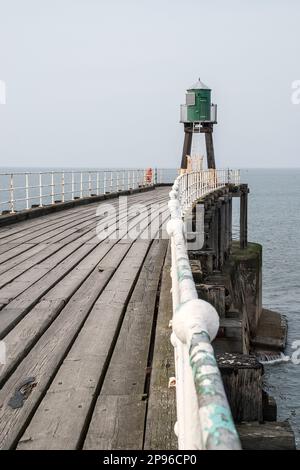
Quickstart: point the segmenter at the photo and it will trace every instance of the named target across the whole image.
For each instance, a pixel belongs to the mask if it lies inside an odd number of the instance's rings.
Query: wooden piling
[[[240,186],[241,195],[240,193],[240,248],[243,249],[247,248],[248,242],[248,238],[247,234],[248,230],[248,184],[244,184]]]

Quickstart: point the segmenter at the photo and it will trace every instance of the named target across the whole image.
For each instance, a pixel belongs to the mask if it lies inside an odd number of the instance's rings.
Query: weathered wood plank
[[[225,353],[217,355],[217,361],[221,373],[224,386],[234,421],[239,423],[243,421],[262,421],[263,417],[263,398],[262,389],[263,367],[255,357],[241,354],[229,354]]]
[[[105,286],[109,286],[122,258],[126,259],[133,240],[116,240],[117,244],[109,247],[95,239],[95,225],[84,233],[79,232],[79,237],[75,233],[62,241],[62,243],[74,236],[74,250],[64,258],[52,269],[53,255],[32,268],[45,269],[45,274],[38,278],[14,299],[5,299],[8,305],[2,307],[0,319],[0,332],[2,324],[2,337],[6,334],[5,341],[8,341],[9,367],[1,371],[0,380],[3,386],[0,392],[0,447],[6,448],[16,445],[19,439],[39,405],[42,398],[58,370],[62,370],[61,365],[73,343],[81,334],[98,296],[107,304],[107,322],[111,322],[111,314],[114,309],[121,313],[122,318],[127,300],[114,303],[115,297]],[[8,402],[21,382],[29,376],[35,376],[38,385],[33,389],[21,408],[13,410],[8,406]],[[120,272],[121,278],[114,288],[120,298],[124,295],[121,286],[131,289],[132,276],[128,278]],[[106,329],[106,341],[115,342],[118,328]],[[23,267],[29,266],[30,262],[34,262],[35,255],[27,258],[27,253],[20,257],[20,264],[24,263]],[[158,191],[155,202],[166,201],[167,189]],[[91,328],[82,347],[82,351],[88,350],[89,342],[94,332]],[[30,268],[7,286],[14,284],[33,269]],[[150,243],[150,241],[135,241],[136,246]],[[146,202],[148,208],[153,201],[152,195]],[[130,262],[132,269],[136,261],[136,254]],[[34,246],[26,242],[25,246],[29,251]],[[111,356],[112,351],[110,345],[106,358]],[[71,382],[76,377],[75,373],[70,375]],[[165,220],[168,216],[168,211],[164,208]],[[11,269],[17,266],[11,259]],[[55,239],[55,243],[59,243],[59,233]],[[100,307],[98,315],[103,315],[103,311]],[[145,198],[141,197],[140,202],[145,203]],[[69,245],[65,244],[60,248],[65,249]],[[130,198],[131,203],[138,201]],[[127,406],[132,406],[129,399]],[[15,249],[19,246],[11,244]],[[141,415],[145,416],[144,408]],[[109,253],[104,254],[105,248]],[[136,214],[137,222],[139,218]]]
[[[144,430],[144,420],[146,409],[146,402],[141,395],[137,396],[133,395],[113,395],[115,396],[104,395],[95,410],[93,416],[94,424],[98,423],[97,433],[88,434],[84,446],[84,450],[99,449],[112,450],[133,450],[140,449],[142,445]],[[116,421],[116,416],[119,419]]]
[[[267,350],[274,351],[279,350],[283,351],[286,345],[287,337],[287,323],[284,317],[280,314],[276,312],[266,309],[262,309],[261,316],[258,323],[256,334],[251,340],[251,347],[257,351],[262,351]]]
[[[34,231],[29,235],[25,237],[20,237],[20,239],[14,242],[5,243],[0,247],[1,259],[2,262],[10,259],[28,250],[28,244],[35,245],[42,243],[55,243],[58,241],[62,241],[66,244],[68,240],[67,237],[70,237],[70,242],[72,234],[74,240],[83,234],[78,232],[78,230],[85,229],[87,233],[91,228],[94,228],[95,221],[94,217],[89,216],[83,223],[80,217],[77,219],[77,223],[72,225],[72,229],[66,222],[66,226],[62,228],[53,230],[46,230],[41,237]]]
[[[81,284],[110,249],[118,242],[123,243],[123,241],[114,240],[108,240],[103,242],[77,265],[63,280],[56,285],[45,295],[41,299],[21,322],[12,329],[5,338],[7,349],[8,357],[6,365],[2,367],[0,375],[0,386],[10,371],[14,369],[43,333],[49,325],[56,317],[70,298]],[[162,223],[166,220],[163,218]]]
[[[19,253],[28,249],[35,245],[34,243],[24,243],[23,246],[24,247],[20,246],[20,242],[7,242],[0,247],[0,258],[1,262],[6,260],[10,258],[10,254],[7,252],[14,250],[12,256],[14,256]]]
[[[62,272],[61,276],[65,275],[65,267],[69,269],[76,265],[78,261],[90,251],[91,247],[90,248],[81,244],[81,242],[74,241],[55,253],[50,259],[45,261],[45,262],[31,268],[9,284],[0,289],[0,302],[5,303],[11,302],[10,303],[31,286],[36,290],[37,280],[42,286],[44,281],[41,278],[45,277],[45,284],[50,277],[55,282],[57,282],[56,273]],[[40,285],[37,290],[40,294]],[[30,291],[28,293],[31,299],[32,299]],[[0,329],[2,323],[0,318]],[[71,253],[74,255],[70,257]]]
[[[0,264],[2,265],[7,262],[11,259],[15,258],[17,260],[22,254],[26,255],[26,252],[39,245],[32,243],[23,243],[22,245],[14,243],[6,243],[2,248],[3,250],[1,254],[1,248],[0,251]]]
[[[37,341],[75,293],[80,286],[91,273],[104,257],[116,243],[116,241],[105,241],[94,250],[79,263],[61,282],[56,285],[47,293],[42,298],[18,324],[4,337],[7,350],[7,360],[0,370],[0,386],[4,382],[8,375],[18,364]]]
[[[85,221],[89,221],[95,214],[95,209],[90,211],[87,213],[83,213],[79,212],[75,217],[74,215],[70,218],[63,219],[50,226],[48,225],[35,227],[33,226],[31,230],[26,231],[26,233],[22,234],[19,233],[16,235],[9,237],[9,240],[21,243],[29,241],[37,243],[47,240],[51,237],[56,233],[62,233],[65,229],[69,229]],[[5,244],[5,242],[2,243]]]
[[[63,211],[42,216],[38,218],[21,221],[16,224],[3,227],[0,227],[0,245],[6,242],[6,239],[13,240],[17,240],[26,233],[30,231],[41,229],[45,227],[53,227],[53,225],[62,222],[69,222],[79,215],[86,215],[94,213],[99,204],[103,204],[110,203],[114,205],[118,204],[118,198],[114,198],[89,204],[88,206],[81,206],[67,209]],[[143,193],[144,194],[138,193],[133,195],[129,198],[132,203],[135,201],[140,200],[146,201],[153,198],[153,194]]]
[[[171,264],[170,247],[169,247],[163,270],[160,294],[158,314],[156,328],[149,395],[145,431],[145,437],[144,448],[149,449],[156,450],[160,449],[169,450],[177,449],[177,439],[174,431],[174,427],[176,420],[175,388],[169,388],[169,382],[170,378],[175,376],[174,351],[170,341],[171,330],[169,324],[172,317],[172,299],[170,291],[171,285],[170,268]]]
[[[243,450],[296,450],[294,434],[289,423],[287,422],[271,422],[260,424],[256,422],[250,423],[242,423],[236,427],[240,437]]]
[[[225,286],[210,285],[207,283],[204,284],[197,284],[196,286],[199,298],[203,299],[213,305],[217,311],[219,315],[219,317],[224,318],[225,316],[226,305],[225,302]]]
[[[27,251],[20,253],[20,255],[9,260],[5,261],[2,264],[0,260],[0,274],[6,273],[9,270],[26,261],[33,256],[46,248],[48,246],[45,244],[39,244],[35,245],[29,245],[29,249]]]
[[[92,246],[84,247],[80,247],[81,241],[87,242],[88,239],[90,239],[96,238],[97,242],[100,243],[93,230],[87,238],[82,235],[62,248],[58,245],[59,250],[56,250],[53,256],[38,265],[33,267],[20,276],[13,282],[0,289],[0,302],[4,304],[9,303],[8,310],[17,308],[11,302],[22,293],[26,296],[26,292],[32,285],[32,290],[40,292],[40,284],[45,281],[46,286],[48,278],[52,279],[56,282],[56,278],[57,270],[63,277],[65,265],[69,266],[78,263],[78,258],[79,250],[83,251],[84,255],[94,248]],[[126,225],[127,221],[127,211],[122,211],[119,220]],[[143,210],[146,216],[148,205],[146,204]],[[70,259],[69,255],[74,252],[74,259]],[[29,290],[30,298],[35,298]],[[0,336],[1,334],[1,318],[0,320]],[[136,215],[132,218],[137,219],[139,215]],[[136,225],[136,221],[134,221],[132,225]],[[5,318],[2,315],[2,320]],[[38,298],[42,297],[40,294]],[[19,304],[18,300],[15,301]]]
[[[0,276],[0,289],[10,283],[15,279],[19,277],[24,273],[29,271],[32,268],[37,265],[39,265],[39,268],[43,265],[49,266],[51,270],[52,261],[57,264],[56,258],[55,254],[59,252],[63,248],[59,245],[55,244],[51,245],[42,244],[38,246],[39,250],[32,250],[32,256],[22,262],[18,263],[14,266],[9,269],[6,269]],[[60,253],[64,259],[66,257],[63,251]],[[58,259],[60,263],[61,258],[59,255]],[[41,263],[46,260],[47,262]],[[77,244],[75,246],[77,249]],[[51,260],[51,263],[48,261]]]
[[[19,444],[19,448],[26,449],[38,448],[53,449],[73,449],[77,447],[85,421],[101,376],[105,371],[105,367],[115,340],[124,311],[124,307],[130,295],[144,258],[150,245],[150,241],[142,241],[134,244],[95,304],[87,320],[49,389]],[[51,419],[47,420],[50,413]]]
[[[14,237],[18,239],[20,234],[24,234],[28,231],[34,229],[42,228],[46,226],[51,226],[56,223],[63,220],[69,220],[74,217],[74,215],[86,213],[92,211],[95,207],[97,203],[93,203],[88,206],[82,206],[80,207],[67,209],[56,213],[52,213],[47,215],[43,215],[38,218],[21,221],[16,224],[0,227],[0,244],[5,243],[5,239]]]
[[[141,449],[143,445],[143,433],[145,418],[145,407],[139,404],[144,397],[150,341],[156,303],[156,297],[159,280],[167,246],[167,240],[155,240],[144,263],[142,270],[127,308],[121,330],[107,371],[99,398],[96,403],[91,422],[87,434],[84,446],[85,449],[102,449],[121,448]],[[122,397],[121,401],[127,403],[126,396],[131,398],[135,403],[137,407],[142,407],[144,412],[132,414],[132,408],[115,406],[119,402],[115,397]],[[126,439],[127,435],[126,426],[122,428],[121,423],[126,421],[131,423],[131,428],[139,430],[139,433],[135,434],[135,441],[131,435],[130,440]],[[104,413],[108,419],[99,422],[98,417]],[[117,435],[111,431],[117,428]],[[133,402],[128,397],[129,403]]]
[[[167,240],[155,240],[144,264],[137,283],[127,308],[124,320],[122,326],[109,368],[107,372],[101,393],[101,395],[135,395],[142,394],[144,390],[148,355],[149,353],[151,332],[157,297],[157,290],[167,246]]]
[[[4,385],[0,392],[0,401],[1,405],[0,416],[0,448],[8,448],[14,445],[24,430],[27,422],[37,406],[71,345],[82,326],[96,300],[117,269],[122,259],[126,255],[130,244],[116,244],[103,259],[99,267],[95,269],[89,278],[85,281],[58,316]],[[12,409],[8,403],[21,382],[28,377],[35,377],[36,386],[24,403],[22,408]]]
[[[118,271],[96,303],[83,328],[27,430],[19,446],[21,448],[76,448],[81,434],[82,429],[98,383],[104,368],[118,328],[126,300],[123,295],[130,295],[131,287],[135,277],[131,275],[131,283],[128,279],[124,286],[124,271],[122,275]],[[155,246],[148,255],[133,295],[126,312],[125,323],[128,314],[128,325],[136,325],[136,307],[138,309],[144,325],[148,323],[148,332],[150,338],[151,322],[155,306],[156,292],[159,275],[158,260],[162,264],[166,242],[154,241]],[[144,257],[149,241],[136,243],[133,255],[134,261],[129,262],[128,269],[138,271],[142,260],[139,256],[138,247],[142,249],[140,254]],[[145,350],[140,385],[142,394],[144,386],[149,345],[143,335],[140,339],[140,349]],[[152,315],[147,313],[138,302],[142,303],[146,283],[148,288],[146,295],[149,304],[149,290],[152,286],[150,302],[152,306]],[[122,347],[124,341],[132,345],[130,332],[123,325],[120,333],[123,338]],[[103,304],[103,298],[108,295],[109,302]],[[112,291],[114,296],[114,304],[110,302]],[[76,383],[72,387],[70,381],[74,381],[76,375]],[[115,290],[111,289],[115,281]],[[60,417],[64,414],[63,423]],[[49,436],[49,421],[51,430]],[[127,356],[126,351],[121,354]],[[43,412],[47,408],[47,413]],[[137,356],[134,354],[135,361]]]
[[[73,225],[73,230],[68,222],[65,225],[65,230],[50,231],[44,231],[42,236],[38,237],[36,232],[31,233],[30,241],[35,244],[44,242],[45,243],[53,243],[62,242],[65,244],[74,240],[79,237],[89,233],[89,232],[94,230],[97,223],[96,210],[98,204],[89,210],[90,216],[83,223],[79,212],[79,216],[74,220],[77,220],[77,225]],[[19,241],[12,242],[10,241],[8,248],[6,244],[0,247],[0,254],[3,253],[3,258],[1,261],[7,260],[16,255],[28,250],[28,246],[23,244],[27,241],[26,237],[19,237]],[[137,196],[133,196],[128,199],[129,206],[140,201],[141,195],[139,195],[139,199]],[[118,204],[118,200],[105,201],[117,209]],[[151,199],[147,198],[142,203],[148,205],[151,203]],[[124,211],[120,211],[118,215],[124,214]],[[13,242],[21,246],[12,245]],[[76,233],[80,230],[83,233]],[[12,252],[11,248],[15,248]]]

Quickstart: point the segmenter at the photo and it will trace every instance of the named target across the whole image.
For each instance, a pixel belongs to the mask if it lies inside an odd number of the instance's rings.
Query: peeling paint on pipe
[[[219,326],[219,317],[214,307],[198,297],[189,262],[183,218],[186,211],[199,199],[210,192],[232,181],[234,174],[220,170],[208,170],[189,174],[183,174],[176,179],[170,193],[169,208],[171,216],[167,228],[171,241],[172,263],[171,271],[172,283],[173,316],[172,325],[173,331],[171,340],[174,347],[175,355],[177,422],[175,427],[179,449],[222,450],[237,450],[241,448],[239,438],[236,431],[211,343],[217,334]]]

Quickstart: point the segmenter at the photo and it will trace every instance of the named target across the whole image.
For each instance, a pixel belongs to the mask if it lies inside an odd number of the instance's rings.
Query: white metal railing
[[[174,179],[174,175],[177,171],[173,169],[149,169],[123,169],[107,170],[65,171],[21,172],[16,172],[0,173],[0,212],[8,212],[13,213],[17,211],[30,209],[32,207],[56,204],[58,202],[64,202],[80,198],[90,197],[96,195],[100,195],[163,183],[167,183]]]
[[[185,213],[192,205],[195,201],[212,191],[214,191],[218,188],[223,186],[228,183],[239,184],[240,180],[240,170],[225,170],[211,170],[195,171],[181,175],[176,179],[174,184],[178,189],[178,199],[183,217]]]
[[[175,430],[178,437],[178,449],[240,449],[240,442],[234,425],[221,378],[211,343],[216,336],[219,328],[219,315],[212,305],[198,297],[190,266],[185,235],[184,216],[196,201],[207,194],[230,183],[239,184],[240,178],[238,171],[220,170],[207,170],[198,172],[187,173],[177,177],[170,193],[169,207],[171,216],[167,229],[171,239],[172,269],[171,267],[172,285],[173,315],[171,340],[174,347],[175,356],[177,419]]]

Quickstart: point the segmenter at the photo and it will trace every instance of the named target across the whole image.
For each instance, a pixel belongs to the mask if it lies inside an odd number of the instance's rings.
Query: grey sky
[[[213,101],[217,103],[219,122],[214,132],[217,165],[239,167],[300,166],[300,105],[291,104],[292,82],[300,78],[300,2],[272,0],[98,0],[0,0],[0,79],[6,81],[7,105],[0,105],[0,166],[149,166],[174,167],[180,164],[183,136],[183,129],[179,122],[179,105],[184,102],[185,89],[199,77],[213,89]]]

